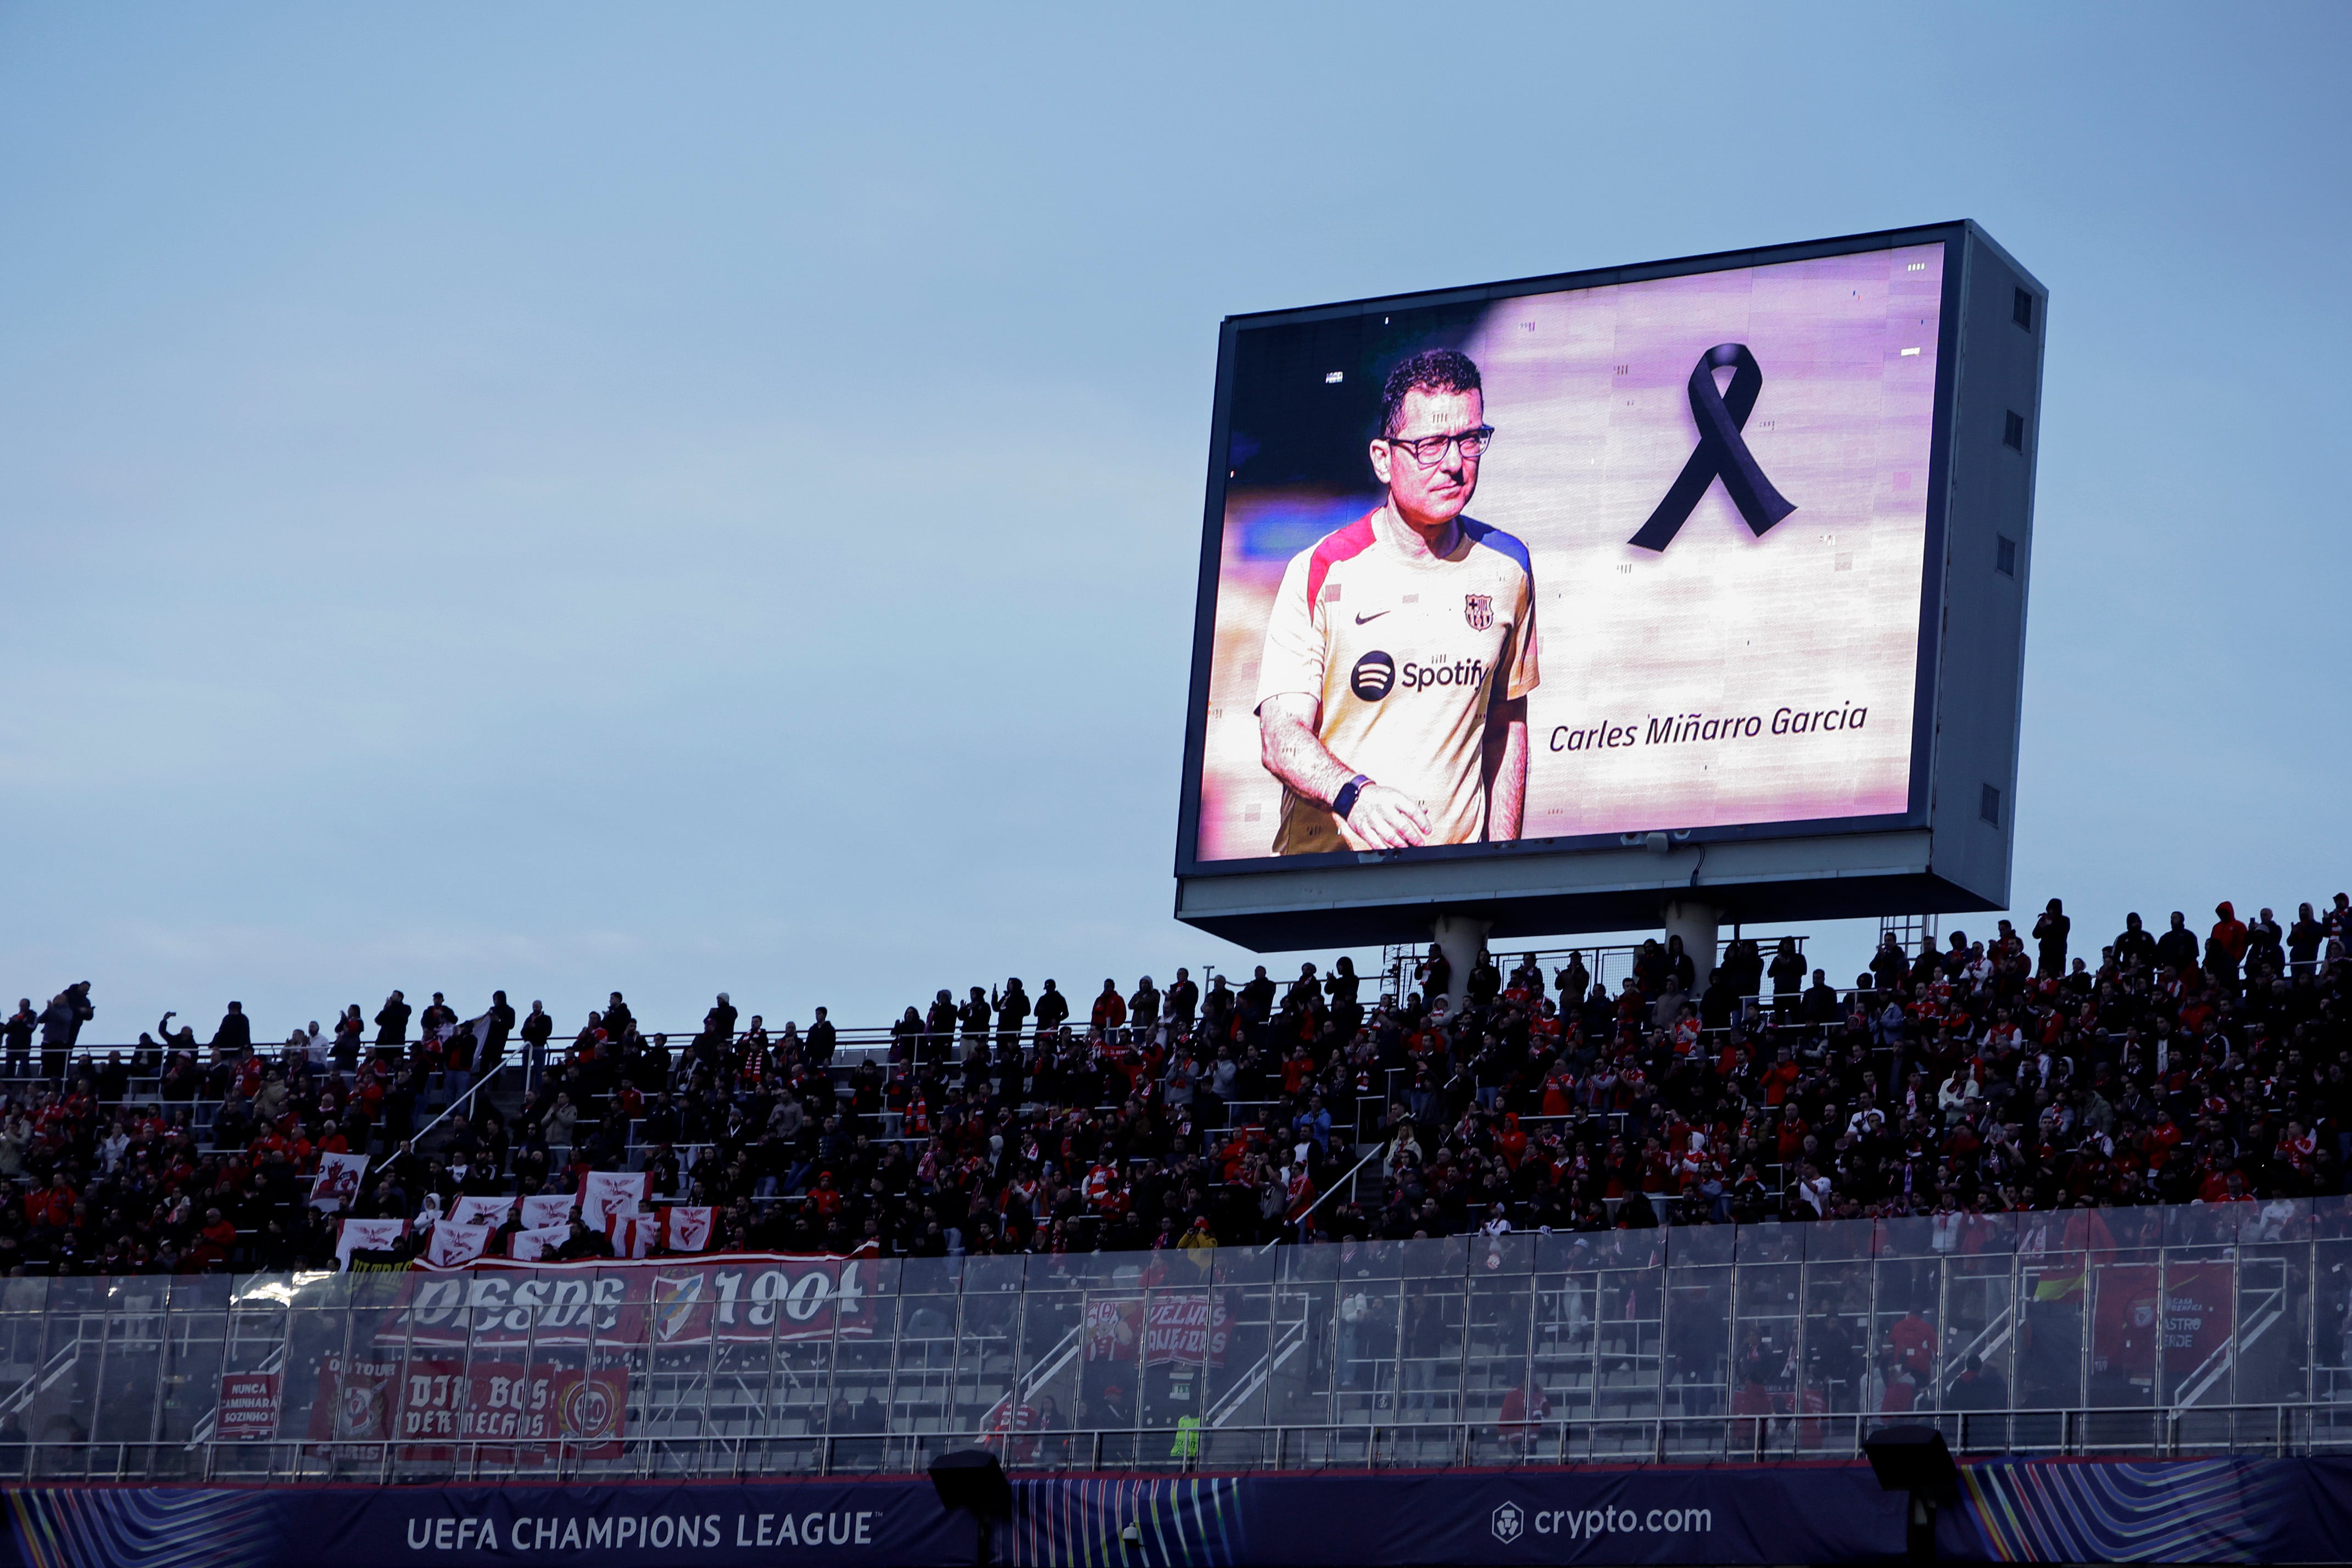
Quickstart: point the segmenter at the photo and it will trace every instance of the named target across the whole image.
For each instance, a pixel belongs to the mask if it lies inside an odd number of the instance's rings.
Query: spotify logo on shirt
[[[1359,699],[1373,703],[1384,698],[1392,688],[1396,676],[1395,663],[1386,652],[1374,651],[1363,654],[1354,665],[1350,676],[1350,689]]]

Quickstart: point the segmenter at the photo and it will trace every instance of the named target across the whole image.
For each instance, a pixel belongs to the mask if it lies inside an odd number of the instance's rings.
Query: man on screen
[[[1493,430],[1484,423],[1480,371],[1463,353],[1433,349],[1408,358],[1388,376],[1370,462],[1389,494],[1382,505],[1297,556],[1288,565],[1269,619],[1257,690],[1264,767],[1286,786],[1273,851],[1276,855],[1513,840],[1520,833],[1528,756],[1526,696],[1539,682],[1529,553],[1518,538],[1465,517]]]

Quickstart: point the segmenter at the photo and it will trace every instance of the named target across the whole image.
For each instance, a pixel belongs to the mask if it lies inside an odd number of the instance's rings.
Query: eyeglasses
[[[1443,460],[1448,446],[1458,446],[1462,457],[1467,460],[1477,460],[1491,443],[1495,434],[1494,427],[1483,425],[1475,429],[1444,435],[1433,435],[1411,441],[1391,437],[1381,437],[1388,443],[1409,453],[1419,467],[1433,468]]]

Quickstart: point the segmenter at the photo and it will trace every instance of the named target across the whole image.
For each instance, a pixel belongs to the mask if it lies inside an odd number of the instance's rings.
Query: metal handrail
[[[1338,1178],[1309,1205],[1308,1208],[1295,1218],[1286,1218],[1284,1228],[1305,1224],[1319,1207],[1362,1169],[1363,1166],[1379,1157],[1383,1146],[1377,1145],[1370,1151],[1349,1171]],[[1259,1249],[1262,1254],[1278,1244],[1282,1238],[1278,1236]]]
[[[476,1095],[495,1080],[504,1063],[494,1063],[483,1070],[465,1093],[453,1102],[423,1128],[412,1134],[407,1142],[419,1142],[428,1135],[444,1122],[465,1107]]]

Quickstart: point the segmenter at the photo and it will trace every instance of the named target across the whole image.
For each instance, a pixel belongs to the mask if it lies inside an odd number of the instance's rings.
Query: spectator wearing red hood
[[[2224,900],[2214,908],[2217,919],[2210,933],[2205,950],[2205,964],[2209,973],[2227,989],[2234,993],[2239,986],[2239,970],[2250,940],[2249,928],[2235,916],[2231,903]]]
[[[1504,1115],[1501,1128],[1495,1135],[1495,1145],[1510,1171],[1516,1172],[1525,1155],[1528,1141],[1527,1134],[1521,1128],[1517,1113],[1507,1112]]]

